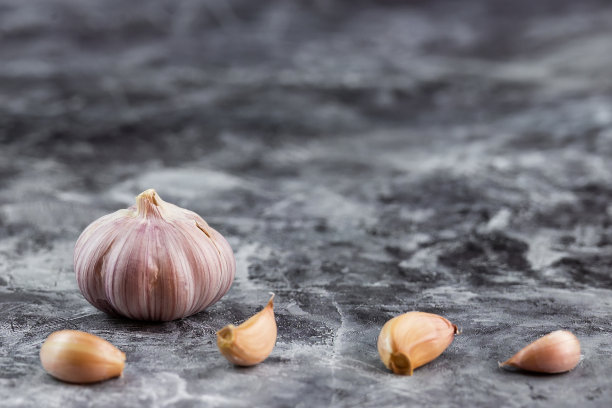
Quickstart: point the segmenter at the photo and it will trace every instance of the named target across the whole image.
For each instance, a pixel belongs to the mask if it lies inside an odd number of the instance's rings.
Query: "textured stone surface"
[[[611,406],[612,208],[612,6],[606,1],[418,1],[274,2],[236,1],[0,0],[0,397],[5,407],[365,406]],[[92,308],[79,293],[73,276],[72,249],[79,232],[96,217],[131,204],[135,195],[152,186],[166,200],[196,211],[229,239],[239,263],[236,280],[227,296],[201,314],[175,322],[155,324],[114,319]],[[462,333],[442,356],[410,377],[393,376],[379,361],[374,342],[383,323],[396,314],[415,309],[442,314],[461,327]],[[40,345],[49,332],[67,328],[85,330],[106,338],[128,354],[124,377],[88,387],[63,384],[44,373],[37,358]],[[214,332],[225,324],[239,322],[266,304],[269,290],[277,293],[278,344],[268,361],[251,369],[232,368],[216,351]],[[555,376],[528,375],[500,370],[497,364],[540,335],[559,328],[571,329],[582,341],[584,359],[572,373]]]

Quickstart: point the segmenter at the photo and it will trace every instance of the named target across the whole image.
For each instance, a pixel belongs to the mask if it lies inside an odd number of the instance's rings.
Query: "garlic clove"
[[[259,363],[265,360],[270,354],[274,348],[277,336],[277,328],[273,308],[273,302],[274,296],[273,294],[266,306],[259,312],[238,326],[230,324],[226,326],[217,332],[217,344],[220,351],[227,360],[236,365],[243,366],[251,366]]]
[[[559,330],[550,333],[533,342],[522,349],[507,361],[500,363],[500,367],[509,366],[529,371],[543,373],[560,373],[572,370],[579,363],[581,354],[580,343],[576,336],[572,333],[568,331]]]
[[[413,370],[437,358],[452,342],[457,331],[457,326],[441,316],[428,313],[413,311],[398,316],[385,323],[379,335],[377,345],[380,357],[385,366],[396,374],[405,375],[413,375]]]
[[[109,342],[92,334],[74,330],[63,330],[52,333],[43,344],[40,351],[40,358],[43,368],[52,376],[66,382],[75,383],[92,383],[120,376],[123,372],[126,355]]]
[[[205,220],[195,213],[164,201],[152,188],[136,196],[136,205],[99,218],[89,225],[83,232],[77,241],[74,254],[74,265],[78,285],[84,297],[97,308],[108,313],[138,320],[167,321],[189,316],[199,312],[220,299],[229,289],[235,276],[235,260],[231,247],[222,235],[208,225]]]

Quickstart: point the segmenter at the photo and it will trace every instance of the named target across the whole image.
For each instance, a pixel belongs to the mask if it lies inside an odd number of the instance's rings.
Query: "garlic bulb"
[[[398,316],[385,323],[379,335],[377,345],[380,357],[383,363],[396,374],[407,375],[413,375],[413,370],[437,358],[452,342],[457,331],[457,327],[441,316],[433,314],[413,311]]]
[[[251,366],[260,363],[268,357],[274,348],[277,336],[277,328],[273,308],[273,302],[274,296],[273,294],[265,308],[238,326],[230,324],[226,326],[217,332],[217,344],[220,351],[231,363],[241,366]]]
[[[92,383],[120,376],[124,370],[125,354],[106,340],[89,333],[73,330],[62,330],[51,334],[42,345],[40,352],[40,358],[44,369],[51,375],[63,381],[74,383]]]
[[[560,373],[572,370],[579,363],[581,354],[579,341],[574,334],[568,331],[559,330],[550,333],[529,344],[504,363],[500,363],[500,366],[510,366],[533,372],[546,373]]]
[[[136,199],[136,205],[99,218],[86,228],[77,241],[74,256],[74,263],[78,286],[84,296],[92,305],[105,312],[139,320],[167,321],[185,317],[201,311],[218,300],[229,290],[235,274],[235,261],[231,247],[223,237],[195,213],[163,201],[152,188],[140,194]]]

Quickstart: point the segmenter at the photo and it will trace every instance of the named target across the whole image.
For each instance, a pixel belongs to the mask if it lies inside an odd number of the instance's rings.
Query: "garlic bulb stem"
[[[148,189],[143,192],[136,197],[136,205],[137,215],[141,217],[153,216],[162,217],[162,204],[165,203],[156,193],[155,189]]]

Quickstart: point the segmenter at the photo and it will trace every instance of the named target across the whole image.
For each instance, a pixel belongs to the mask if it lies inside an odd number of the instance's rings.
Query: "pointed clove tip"
[[[271,297],[268,302],[266,306],[266,307],[271,306],[269,307],[273,307],[275,295],[273,292],[269,292],[269,293],[271,296]]]
[[[508,371],[515,372],[524,370],[520,367],[520,366],[513,362],[512,363],[512,358],[508,360],[503,362],[498,362],[498,368]]]

